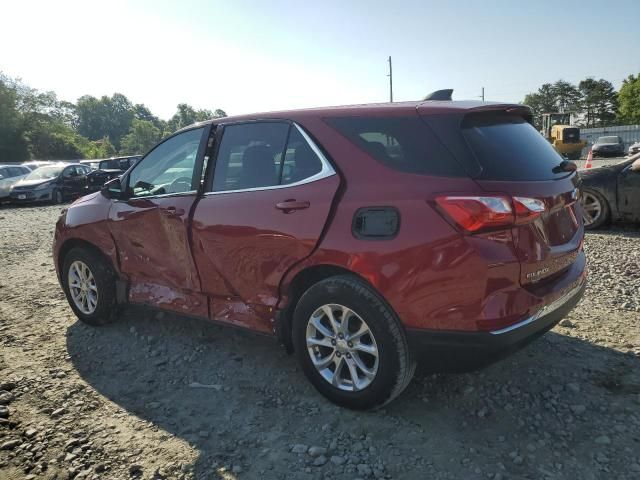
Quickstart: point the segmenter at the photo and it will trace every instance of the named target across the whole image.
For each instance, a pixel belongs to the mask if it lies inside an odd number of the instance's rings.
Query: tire
[[[584,211],[584,221],[585,229],[597,229],[608,223],[610,220],[611,213],[609,204],[602,194],[594,190],[586,188],[588,189],[583,189],[581,196],[582,207]]]
[[[347,408],[361,410],[381,407],[394,399],[407,387],[415,371],[416,363],[410,351],[404,330],[397,316],[383,298],[362,280],[350,275],[341,275],[326,279],[315,284],[304,293],[296,305],[293,318],[293,343],[296,355],[304,373],[317,390],[332,402]],[[347,318],[345,338],[339,338],[342,318]],[[331,313],[338,328],[332,328],[327,311]],[[317,364],[324,362],[327,366],[316,368],[312,356]],[[365,366],[369,376],[359,366]],[[354,333],[361,335],[357,341]],[[367,328],[369,333],[361,334]],[[354,382],[353,371],[357,378]],[[347,342],[351,338],[355,341]]]
[[[59,204],[63,203],[64,199],[64,197],[62,191],[58,189],[54,189],[52,192],[52,200],[53,204]]]
[[[63,288],[69,304],[77,317],[84,323],[95,326],[105,325],[113,322],[117,317],[116,286],[116,276],[111,267],[98,253],[86,248],[76,247],[69,251],[65,257],[61,275]],[[74,300],[74,295],[79,290],[70,286],[70,271],[73,267],[76,278],[88,277],[78,273],[77,266],[82,269],[81,264],[87,267],[94,281],[85,282],[86,287],[85,291],[95,292],[95,304],[88,299],[84,309],[84,303]],[[84,297],[91,296],[88,292]]]

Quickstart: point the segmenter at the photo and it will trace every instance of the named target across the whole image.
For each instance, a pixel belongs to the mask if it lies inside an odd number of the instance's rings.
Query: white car
[[[636,142],[629,147],[629,156],[631,156],[635,154],[640,153],[640,142]]]
[[[32,160],[30,161],[26,161],[21,164],[22,166],[26,166],[28,168],[32,171],[35,170],[40,167],[54,164],[55,162],[50,161],[36,160]]]
[[[0,201],[8,199],[12,185],[23,178],[32,171],[29,168],[23,165],[0,165]]]

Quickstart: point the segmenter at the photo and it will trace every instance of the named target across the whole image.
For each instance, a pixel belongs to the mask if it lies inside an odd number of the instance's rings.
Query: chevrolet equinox
[[[448,369],[463,358],[471,368],[515,350],[549,330],[579,302],[586,284],[583,222],[576,172],[531,125],[531,110],[521,105],[426,99],[420,102],[376,104],[298,110],[222,118],[185,127],[156,146],[126,173],[72,204],[57,221],[54,244],[55,267],[71,308],[80,320],[95,326],[113,321],[121,304],[140,304],[240,327],[276,337],[298,360],[304,373],[319,392],[337,404],[356,409],[379,407],[399,395],[411,380],[418,359],[438,369]]]

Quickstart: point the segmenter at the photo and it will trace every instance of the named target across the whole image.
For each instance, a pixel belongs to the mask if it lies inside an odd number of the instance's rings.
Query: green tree
[[[134,119],[129,133],[122,138],[120,153],[123,154],[143,154],[153,147],[160,139],[161,133],[160,129],[156,127],[152,121]]]
[[[565,113],[578,112],[582,109],[580,104],[581,96],[579,89],[570,83],[562,80],[558,80],[552,85],[551,90],[557,111]]]
[[[225,111],[221,109],[217,109],[213,111],[206,109],[197,110],[188,104],[182,103],[177,105],[177,111],[167,123],[166,129],[171,133],[175,131],[198,122],[216,118],[226,117],[227,115]]]
[[[619,105],[618,110],[618,120],[624,124],[640,124],[640,74],[637,76],[631,75],[626,79],[624,80],[618,96]]]
[[[17,95],[15,91],[9,83],[7,78],[0,74],[0,163],[22,161],[29,158],[28,144],[25,137],[20,116],[16,108]]]
[[[582,95],[583,112],[585,113],[585,127],[599,127],[612,125],[615,121],[618,104],[617,94],[611,82],[603,79],[597,80],[591,78],[587,78],[579,83],[579,89]]]
[[[544,113],[557,112],[558,110],[554,89],[552,84],[547,83],[542,85],[537,92],[526,95],[522,103],[529,106],[532,111],[534,119],[534,124],[539,131],[542,127],[541,114]]]
[[[119,148],[122,137],[128,133],[136,112],[132,103],[123,95],[115,92],[111,97],[103,96],[99,99],[95,97],[86,95],[78,99],[76,107],[78,133],[92,140],[97,140],[107,136],[114,145]]]

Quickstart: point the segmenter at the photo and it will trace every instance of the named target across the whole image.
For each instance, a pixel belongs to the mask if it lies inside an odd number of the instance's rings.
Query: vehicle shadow
[[[468,451],[473,442],[485,446],[502,438],[515,444],[510,449],[526,448],[517,444],[525,429],[519,413],[532,409],[543,416],[534,420],[552,438],[574,438],[574,460],[589,462],[593,451],[580,453],[581,429],[593,427],[577,421],[579,414],[571,410],[575,404],[590,410],[621,400],[630,404],[640,389],[640,360],[635,356],[552,332],[505,360],[474,373],[450,375],[418,374],[406,392],[388,407],[374,412],[356,412],[336,407],[319,396],[299,371],[294,357],[288,356],[272,339],[169,314],[160,314],[140,308],[131,308],[121,315],[120,322],[97,329],[76,322],[67,329],[67,349],[74,367],[90,386],[120,407],[172,435],[188,442],[200,454],[193,468],[195,478],[322,478],[321,471],[333,478],[355,478],[358,472],[327,462],[323,471],[312,465],[313,457],[291,453],[291,445],[300,444],[330,447],[330,454],[348,457],[355,439],[365,438],[385,459],[386,474],[394,478],[423,478],[434,468],[447,468],[455,458],[457,466],[467,457],[483,471],[497,461],[489,456],[475,460]],[[548,443],[549,455],[557,447]],[[598,412],[606,422],[607,412]]]

